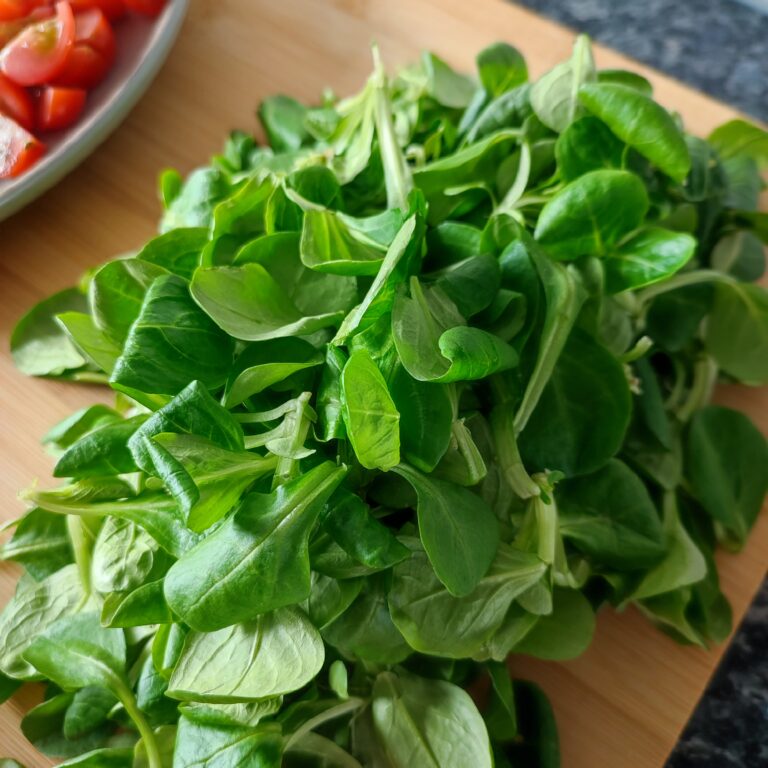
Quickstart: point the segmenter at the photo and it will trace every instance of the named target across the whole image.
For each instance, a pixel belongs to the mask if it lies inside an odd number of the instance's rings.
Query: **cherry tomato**
[[[124,0],[125,6],[131,11],[142,14],[152,16],[157,16],[163,9],[165,5],[165,0]]]
[[[78,88],[69,88],[54,86],[45,86],[41,92],[38,104],[38,124],[41,131],[56,131],[69,127],[78,119],[83,110],[86,100],[86,90]]]
[[[75,21],[69,2],[57,2],[55,18],[44,20],[27,27],[5,47],[0,55],[0,69],[8,77],[20,85],[29,86],[42,84],[52,81],[64,66],[67,56],[73,45],[75,34]]]
[[[5,115],[18,123],[24,128],[30,131],[34,130],[35,124],[35,111],[33,101],[27,90],[0,74],[0,114]]]
[[[54,15],[54,10],[52,6],[42,6],[35,9],[25,18],[8,21],[0,20],[0,49],[17,36],[23,29],[31,24]]]
[[[126,14],[126,9],[123,0],[69,0],[72,7],[75,13],[91,9],[98,9],[102,11],[108,19],[114,20],[119,18]]]
[[[21,19],[27,16],[32,9],[31,4],[28,0],[0,0],[0,20],[5,21]]]
[[[76,34],[75,44],[69,53],[64,66],[55,79],[55,84],[83,88],[92,88],[102,80],[111,66],[115,52],[115,37],[111,26],[103,12],[97,9],[92,9],[76,15]]]
[[[0,116],[0,178],[12,178],[20,175],[36,162],[45,151],[44,145],[31,134],[10,118]]]

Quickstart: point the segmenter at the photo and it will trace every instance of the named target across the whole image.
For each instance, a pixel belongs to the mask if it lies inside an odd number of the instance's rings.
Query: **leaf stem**
[[[691,285],[708,282],[722,282],[730,284],[735,284],[736,280],[730,276],[714,270],[695,270],[689,272],[678,274],[667,280],[650,286],[641,291],[636,294],[637,298],[641,304],[645,304],[657,296],[666,292]]]
[[[388,83],[378,46],[374,45],[372,49],[374,64],[374,72],[373,76],[375,107],[375,122],[387,193],[387,203],[389,208],[397,208],[406,212],[408,195],[413,187],[412,176],[399,145],[392,118],[392,107],[387,90]]]
[[[711,397],[719,369],[711,357],[704,355],[696,361],[694,367],[693,382],[687,398],[677,412],[678,419],[684,423],[691,419],[694,413],[706,404]]]
[[[142,739],[146,751],[149,768],[163,768],[161,755],[154,732],[137,704],[134,694],[122,680],[116,679],[113,684],[115,692],[122,703],[126,711],[136,726]]]

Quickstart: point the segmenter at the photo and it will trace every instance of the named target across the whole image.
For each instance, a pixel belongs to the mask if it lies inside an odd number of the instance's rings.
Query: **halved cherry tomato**
[[[165,5],[165,0],[124,0],[126,7],[131,11],[142,14],[152,16],[157,16],[163,9]]]
[[[24,128],[30,131],[34,130],[35,124],[35,112],[33,100],[27,90],[0,74],[0,113],[14,120]]]
[[[92,9],[76,15],[76,34],[75,44],[69,53],[64,66],[55,79],[55,84],[73,87],[92,88],[102,80],[111,66],[114,59],[115,49],[115,37],[111,26],[104,13],[97,9]]]
[[[75,34],[75,21],[69,2],[57,2],[56,7],[56,16],[27,27],[5,47],[0,55],[0,68],[5,75],[18,84],[26,86],[37,85],[52,81],[64,66],[67,56],[73,45]]]
[[[54,10],[52,6],[42,6],[33,10],[26,18],[9,21],[4,21],[0,20],[0,50],[13,39],[27,26],[43,19],[52,17],[54,14]]]
[[[0,116],[0,178],[12,178],[20,175],[36,162],[45,151],[44,145],[31,134],[10,118]]]
[[[109,20],[115,20],[125,15],[126,9],[123,0],[69,0],[72,7],[75,13],[95,8],[101,10]]]
[[[41,92],[38,104],[38,124],[41,131],[56,131],[70,126],[78,119],[84,108],[87,94],[84,89],[47,86]]]

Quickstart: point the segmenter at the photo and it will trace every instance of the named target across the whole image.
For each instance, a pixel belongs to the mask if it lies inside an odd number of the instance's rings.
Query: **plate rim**
[[[92,117],[88,124],[75,133],[71,144],[50,155],[46,163],[25,173],[5,195],[0,189],[0,222],[13,215],[59,182],[102,144],[125,119],[158,74],[177,38],[189,7],[190,0],[170,0],[165,10],[156,23],[148,41],[146,53],[124,81],[117,86]]]

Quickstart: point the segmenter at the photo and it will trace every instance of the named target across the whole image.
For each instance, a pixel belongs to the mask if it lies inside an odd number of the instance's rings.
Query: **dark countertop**
[[[587,34],[596,40],[669,74],[763,121],[768,121],[768,0],[735,1],[730,0],[560,0],[515,0],[519,3]],[[755,10],[762,5],[766,12]]]
[[[642,0],[516,0],[516,2],[590,35],[594,39],[673,76],[763,121],[768,121],[768,0]],[[768,583],[767,579],[731,644],[668,761],[666,768],[768,768]],[[765,13],[756,9],[762,5]]]

